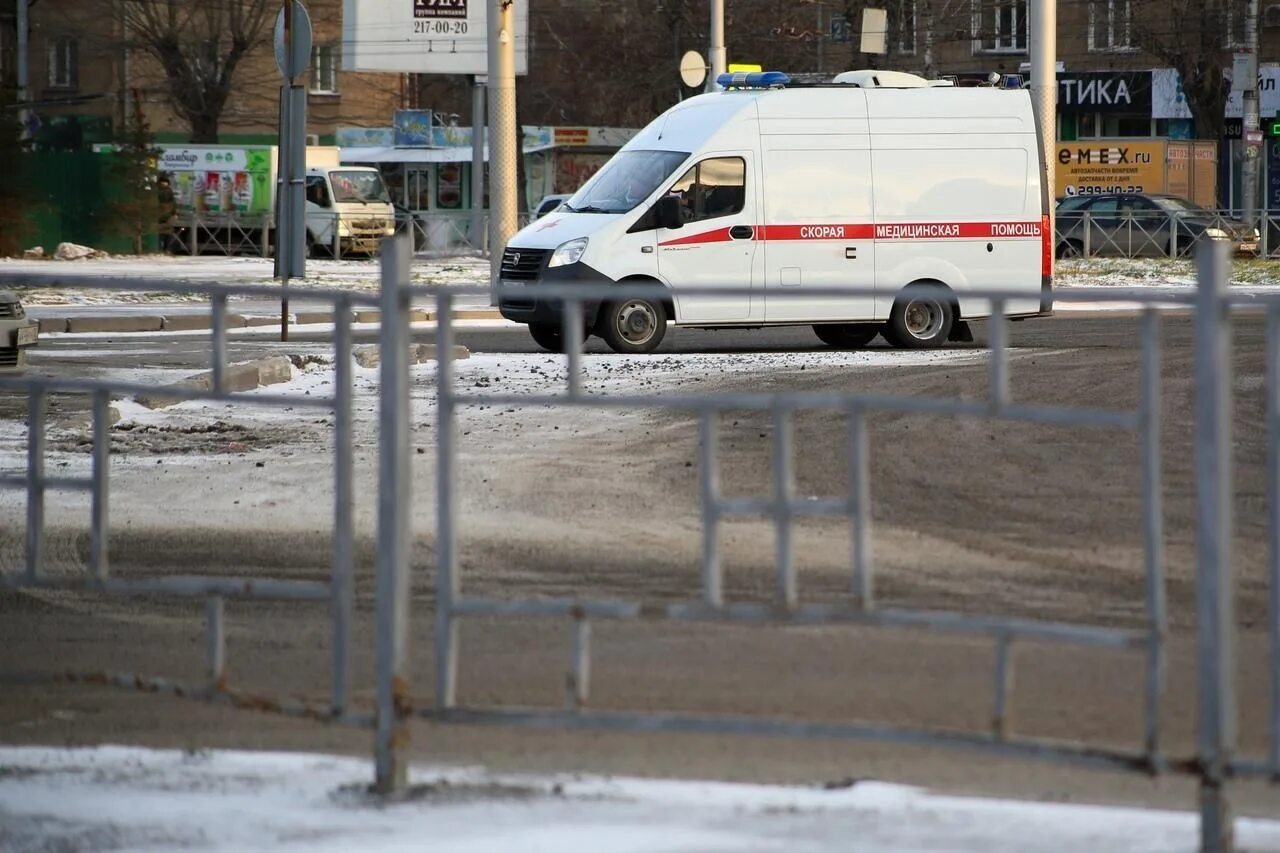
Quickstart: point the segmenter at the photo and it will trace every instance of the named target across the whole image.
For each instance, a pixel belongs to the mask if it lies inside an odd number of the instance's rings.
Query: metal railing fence
[[[1260,217],[1253,233],[1242,224],[1237,215],[1227,210],[1207,210],[1194,212],[1144,211],[1117,212],[1108,214],[1064,211],[1055,216],[1055,250],[1059,258],[1119,257],[1124,258],[1161,257],[1191,259],[1207,241],[1237,235],[1243,256],[1264,259],[1280,259],[1280,214],[1266,214]]]
[[[230,390],[227,380],[227,302],[232,297],[279,299],[280,287],[219,285],[127,278],[82,277],[80,285],[121,291],[208,295],[211,309],[209,388],[164,386],[124,380],[0,375],[0,392],[23,393],[28,399],[26,470],[21,476],[0,475],[0,489],[20,489],[26,496],[24,565],[20,572],[0,565],[0,589],[64,589],[124,596],[158,595],[205,599],[207,681],[202,684],[185,684],[139,674],[69,671],[59,676],[72,680],[109,683],[196,698],[211,699],[294,715],[367,724],[372,716],[355,714],[350,707],[350,635],[354,554],[353,489],[353,392],[352,325],[354,308],[380,304],[375,296],[343,291],[291,287],[290,296],[333,306],[335,383],[331,395],[304,396]],[[148,578],[112,577],[107,537],[110,526],[110,436],[109,403],[115,395],[159,395],[173,402],[218,401],[233,405],[332,411],[334,419],[332,557],[328,582],[259,578],[177,575]],[[332,649],[330,703],[325,708],[279,697],[250,696],[229,683],[226,674],[224,604],[227,599],[328,603],[331,610]],[[45,569],[45,497],[49,490],[89,492],[89,559],[79,575],[49,575]],[[90,398],[92,445],[90,474],[86,477],[51,476],[46,470],[47,403],[51,395],[82,395]],[[74,285],[65,276],[3,274],[0,281],[12,280],[28,287]]]
[[[168,284],[175,293],[210,293],[215,320],[211,338],[214,390],[177,392],[184,399],[332,408],[336,419],[333,566],[328,584],[198,577],[128,581],[109,578],[105,545],[109,506],[107,394],[155,391],[135,383],[29,377],[0,379],[0,389],[28,394],[30,402],[26,476],[0,479],[0,485],[25,490],[27,501],[26,571],[0,573],[0,586],[64,585],[110,593],[167,593],[206,598],[210,684],[173,693],[234,701],[236,692],[221,680],[223,599],[260,596],[329,601],[333,611],[332,701],[329,710],[274,703],[271,708],[374,728],[375,787],[389,793],[406,784],[412,720],[583,729],[741,733],[937,745],[1142,774],[1173,773],[1199,780],[1202,850],[1231,849],[1229,781],[1243,776],[1280,780],[1280,488],[1280,296],[1234,297],[1228,289],[1229,246],[1213,240],[1198,254],[1199,290],[1184,293],[1138,289],[1062,291],[1057,299],[1141,303],[1137,410],[1088,409],[1018,401],[1013,396],[1006,308],[1028,294],[994,290],[965,293],[990,302],[986,396],[976,399],[819,391],[593,394],[583,388],[583,305],[591,301],[655,297],[657,285],[536,285],[538,296],[561,305],[567,374],[563,391],[532,394],[483,393],[458,386],[452,354],[455,300],[466,295],[490,295],[489,287],[426,287],[410,285],[411,241],[402,235],[384,243],[382,261],[375,618],[376,702],[370,714],[350,708],[347,666],[351,585],[351,308],[374,298],[325,290],[290,290],[293,296],[329,301],[335,306],[337,389],[328,399],[224,392],[219,376],[224,369],[227,295],[279,296],[279,289]],[[1139,442],[1144,591],[1141,627],[1132,628],[881,606],[871,518],[869,416],[884,411],[1128,432]],[[461,409],[477,406],[570,407],[584,411],[639,409],[675,411],[691,416],[699,441],[696,473],[702,522],[697,597],[679,602],[606,598],[486,596],[468,592],[458,538],[458,419]],[[831,722],[800,718],[593,709],[589,707],[592,623],[641,621],[717,625],[856,625],[971,635],[988,639],[994,668],[988,730],[932,729],[878,721]],[[1266,755],[1238,755],[1230,502],[1231,312],[1246,306],[1266,311],[1267,516],[1272,520],[1267,562],[1270,699]],[[1166,746],[1161,710],[1165,692],[1167,623],[1161,448],[1161,312],[1168,306],[1195,309],[1195,469],[1196,473],[1197,745],[1193,754],[1175,754]],[[1035,738],[1015,732],[1010,716],[1017,644],[1030,641],[1125,650],[1142,658],[1142,744],[1133,748]],[[409,305],[422,299],[436,302],[435,625],[435,678],[431,702],[415,703],[408,666],[411,556]],[[468,705],[458,702],[459,624],[475,617],[567,620],[571,624],[564,707]],[[92,493],[90,561],[85,578],[73,582],[41,575],[44,493],[64,486]],[[844,520],[850,541],[849,603],[805,601],[793,544],[797,521],[817,517]],[[720,427],[726,412],[766,411],[773,422],[770,488],[758,497],[730,498],[721,494]],[[795,416],[811,410],[839,411],[845,421],[849,484],[844,495],[797,494]],[[772,522],[775,544],[771,601],[737,601],[725,593],[720,536],[722,523],[745,516]],[[85,480],[46,474],[43,402],[49,393],[88,393],[93,399],[93,475]],[[156,291],[159,283],[91,278],[85,286]],[[690,288],[711,296],[751,295],[750,288]],[[848,288],[813,288],[808,297],[855,295]],[[144,682],[119,676],[125,687]]]

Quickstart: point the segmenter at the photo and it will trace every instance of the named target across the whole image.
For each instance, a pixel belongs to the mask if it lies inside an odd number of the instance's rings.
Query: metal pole
[[[1153,772],[1161,771],[1163,763],[1160,757],[1159,722],[1160,701],[1164,691],[1166,614],[1167,610],[1164,571],[1162,477],[1161,473],[1160,317],[1155,308],[1147,308],[1142,317],[1142,358],[1140,424],[1144,543],[1147,608],[1148,641],[1145,664],[1144,740],[1145,750]]]
[[[823,14],[823,6],[821,2],[817,2],[816,7],[817,17],[815,35],[817,59],[817,72],[823,73],[824,57],[823,58],[824,47]]]
[[[1043,154],[1045,169],[1044,177],[1051,202],[1055,192],[1056,107],[1057,82],[1056,77],[1057,50],[1056,43],[1057,0],[1034,0],[1030,5],[1029,57],[1031,66],[1031,97]],[[1050,217],[1050,235],[1054,233],[1054,206],[1050,203],[1048,212]]]
[[[280,180],[278,187],[276,234],[276,265],[281,277],[282,292],[281,313],[281,342],[288,342],[288,302],[287,290],[292,261],[291,255],[293,220],[288,202],[289,194],[288,187],[293,171],[290,160],[292,149],[291,141],[294,131],[293,124],[295,119],[291,111],[292,103],[289,96],[293,80],[286,77],[282,91],[282,98],[279,147],[279,164]],[[282,0],[284,23],[284,43],[289,64],[293,62],[292,49],[293,0]]]
[[[218,692],[226,688],[225,663],[225,645],[224,600],[221,596],[210,596],[206,601],[206,660],[209,692]]]
[[[26,105],[30,98],[29,61],[29,0],[16,0],[16,59],[17,63],[16,74],[17,96],[20,105],[19,120],[21,127],[21,138],[26,139],[28,124],[28,110]]]
[[[1271,682],[1269,767],[1273,780],[1280,781],[1280,306],[1272,306],[1268,313],[1266,371],[1267,392],[1266,399],[1268,446],[1267,469],[1267,523],[1269,538],[1268,558],[1269,664]]]
[[[484,147],[485,129],[485,85],[482,76],[475,76],[473,80],[472,103],[472,120],[473,126],[471,176],[471,215],[469,237],[474,249],[482,249],[484,243],[482,233],[484,225],[483,215],[484,203],[484,177],[485,155]]]
[[[502,254],[508,240],[518,230],[517,209],[517,161],[519,141],[516,130],[516,120],[514,0],[490,0],[488,41],[489,55],[488,96],[490,183],[490,218],[489,235],[491,298],[496,305],[496,290]]]
[[[1259,15],[1258,0],[1249,0],[1245,20],[1245,46],[1243,51],[1248,57],[1248,66],[1242,88],[1244,152],[1241,181],[1243,220],[1251,226],[1257,223],[1259,166],[1262,149],[1262,137],[1259,120],[1258,68],[1258,21]]]
[[[407,783],[410,707],[407,676],[409,601],[409,460],[408,299],[402,290],[408,281],[410,265],[410,242],[403,233],[382,241],[381,357],[378,515],[376,571],[376,683],[375,790],[384,794],[403,789]]]
[[[92,429],[93,433],[91,518],[90,575],[97,580],[106,579],[108,571],[109,467],[110,443],[109,396],[105,390],[94,393],[92,400]]]
[[[719,91],[721,88],[717,82],[718,77],[727,71],[727,63],[724,33],[724,0],[710,0],[710,35],[709,52],[710,74],[708,79],[706,91],[710,92]]]
[[[457,568],[455,541],[456,498],[457,422],[454,381],[452,295],[442,288],[437,295],[437,499],[436,576],[437,580],[436,627],[436,702],[438,708],[451,708],[456,700],[458,625],[454,618],[453,608],[461,588]]]
[[[354,515],[353,367],[351,322],[352,314],[350,301],[342,298],[335,307],[334,469],[334,530],[332,543],[333,563],[331,574],[333,630],[332,644],[331,709],[336,718],[345,715],[350,693],[350,625],[353,607],[354,541]]]
[[[1234,849],[1232,818],[1226,790],[1227,771],[1236,736],[1236,702],[1233,640],[1235,628],[1230,540],[1231,534],[1231,331],[1224,297],[1229,282],[1230,244],[1220,240],[1207,240],[1197,256],[1199,288],[1195,320],[1195,405],[1196,409],[1195,470],[1197,487],[1196,576],[1197,624],[1198,748],[1200,775],[1201,850],[1205,853],[1227,853]]]
[[[26,559],[26,582],[36,583],[43,562],[44,552],[45,486],[45,428],[47,397],[42,388],[33,388],[28,395],[28,441]]]

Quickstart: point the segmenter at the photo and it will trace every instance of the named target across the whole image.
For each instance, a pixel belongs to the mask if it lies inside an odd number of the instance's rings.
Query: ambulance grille
[[[500,277],[506,280],[535,280],[549,251],[544,249],[520,249],[508,248],[503,252]]]

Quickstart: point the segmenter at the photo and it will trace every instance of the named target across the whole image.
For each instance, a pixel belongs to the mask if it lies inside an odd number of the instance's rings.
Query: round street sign
[[[707,76],[708,67],[706,62],[699,52],[690,50],[682,57],[680,65],[680,75],[683,82],[687,87],[698,88],[702,86]]]
[[[285,43],[285,12],[283,8],[278,12],[274,33],[274,48],[275,60],[278,68],[287,81],[291,81],[305,71],[309,63],[312,46],[312,27],[310,18],[306,8],[300,0],[293,0],[292,19],[292,45],[287,47]]]

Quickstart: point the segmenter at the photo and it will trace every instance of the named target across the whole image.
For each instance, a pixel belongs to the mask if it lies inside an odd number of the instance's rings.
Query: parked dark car
[[[38,324],[33,320],[26,318],[24,308],[15,293],[8,291],[0,291],[0,371],[25,368],[25,351],[28,347],[36,345],[38,338]]]
[[[1160,194],[1113,193],[1072,196],[1059,199],[1056,210],[1057,226],[1056,254],[1059,258],[1084,256],[1087,247],[1089,256],[1140,257],[1188,257],[1193,255],[1199,242],[1207,238],[1229,239],[1238,253],[1257,254],[1259,244],[1259,232],[1242,221],[1204,208],[1180,197]]]
[[[566,201],[571,197],[571,194],[551,194],[543,197],[538,203],[534,209],[533,219],[537,219],[550,213],[557,209]]]

